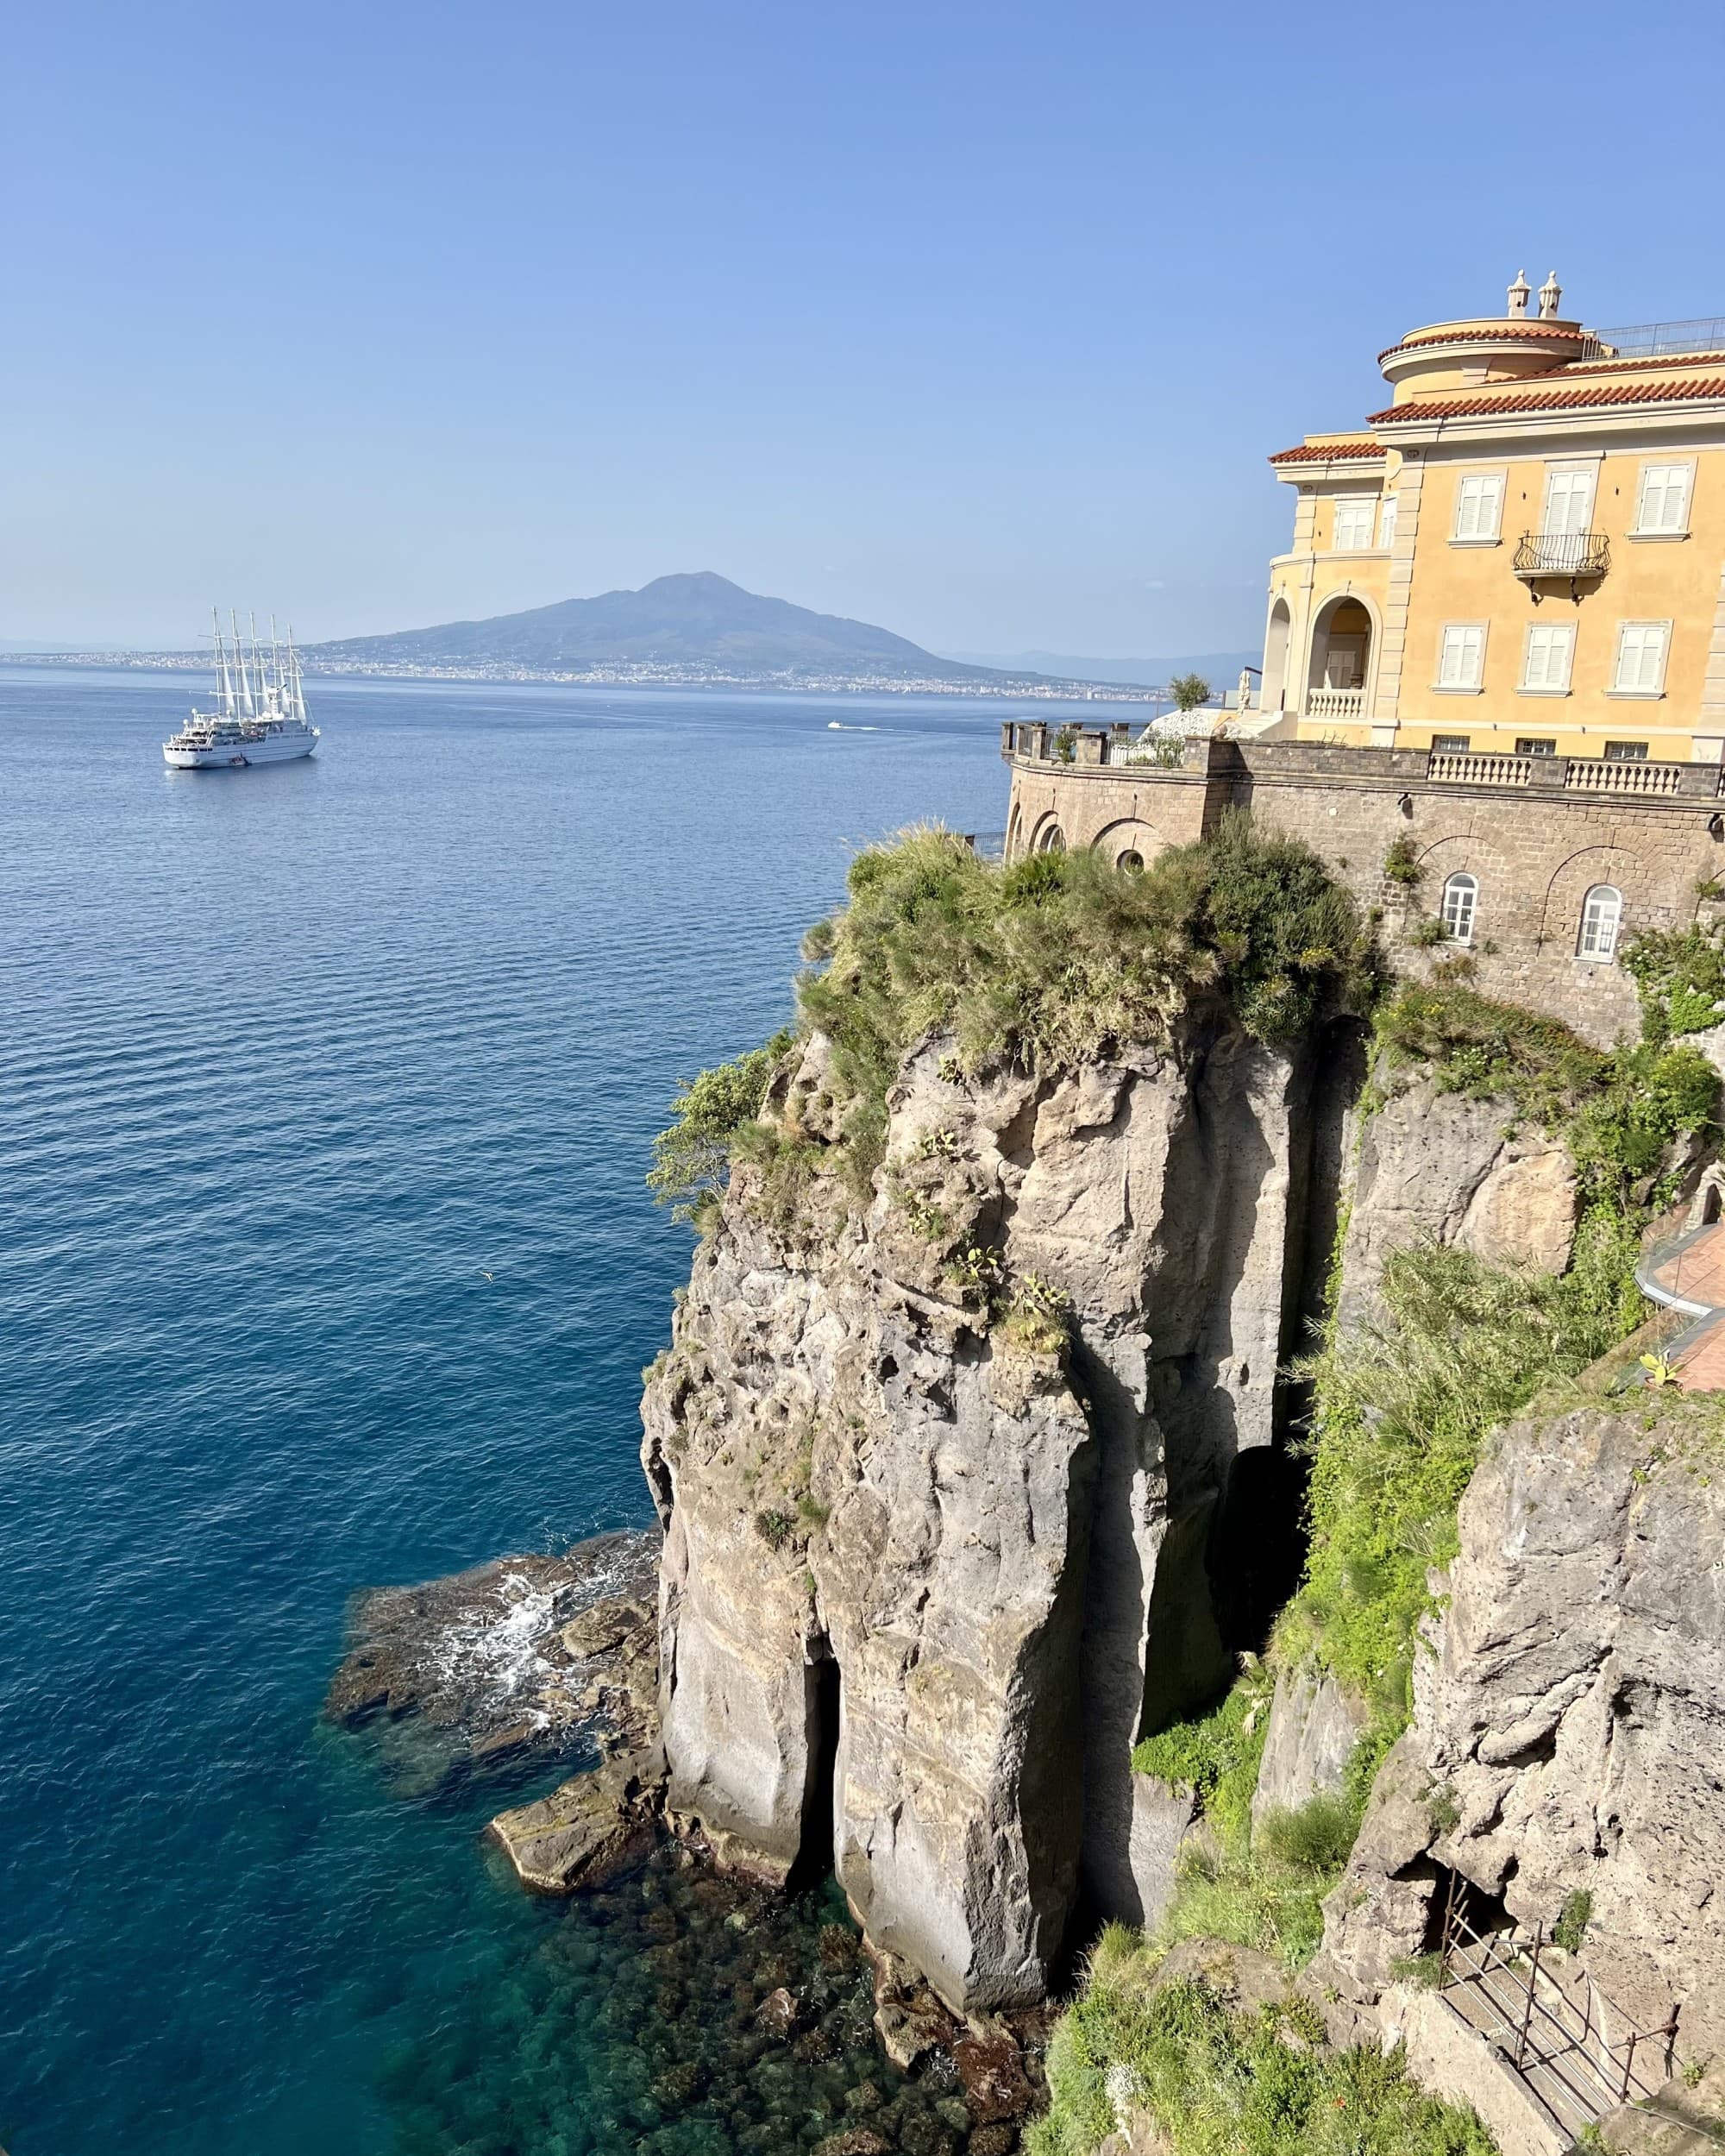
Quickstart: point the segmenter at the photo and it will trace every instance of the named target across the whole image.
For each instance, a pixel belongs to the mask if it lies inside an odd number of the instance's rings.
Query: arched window
[[[1584,903],[1578,953],[1582,959],[1600,963],[1614,961],[1622,909],[1622,894],[1616,888],[1602,884],[1588,890]]]
[[[1142,854],[1135,849],[1128,849],[1120,855],[1117,864],[1120,871],[1135,873],[1141,872],[1145,865]]]
[[[1063,835],[1057,824],[1051,824],[1041,833],[1037,843],[1037,851],[1043,852],[1063,852],[1066,848]]]
[[[1471,944],[1473,932],[1477,892],[1477,880],[1470,873],[1459,872],[1450,876],[1444,887],[1441,908],[1441,919],[1450,940],[1462,945]]]

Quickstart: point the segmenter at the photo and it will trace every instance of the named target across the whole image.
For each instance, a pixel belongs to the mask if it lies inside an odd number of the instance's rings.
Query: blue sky
[[[312,638],[497,613],[703,567],[806,604],[879,621],[937,649],[1138,655],[1229,648],[1258,638],[1267,556],[1285,542],[1290,508],[1263,460],[1309,428],[1352,423],[1381,399],[1372,355],[1413,324],[1498,308],[1509,278],[1558,269],[1570,305],[1594,324],[1724,313],[1716,117],[1725,14],[1713,3],[1296,7],[803,0],[798,5],[294,0],[292,6],[16,1],[0,19],[0,182],[6,209],[0,328],[0,638],[190,643],[211,600],[278,610]]]

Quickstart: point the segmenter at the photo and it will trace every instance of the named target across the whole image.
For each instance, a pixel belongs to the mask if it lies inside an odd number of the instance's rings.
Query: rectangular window
[[[1504,481],[1500,474],[1465,475],[1458,483],[1453,536],[1458,540],[1495,540],[1498,536]]]
[[[1594,497],[1595,475],[1593,468],[1558,468],[1548,471],[1542,529],[1545,535],[1564,535],[1582,533],[1589,531]]]
[[[1554,694],[1569,688],[1575,633],[1573,623],[1530,624],[1527,632],[1521,688]]]
[[[1605,760],[1618,762],[1640,762],[1648,760],[1648,743],[1642,741],[1609,740],[1605,743],[1603,753]]]
[[[1656,695],[1662,691],[1670,627],[1669,622],[1624,622],[1620,625],[1614,688],[1620,693]]]
[[[1377,498],[1371,496],[1339,497],[1335,501],[1332,545],[1338,550],[1357,550],[1371,548],[1377,507]]]
[[[1647,464],[1641,468],[1635,530],[1636,535],[1673,535],[1686,532],[1691,469],[1688,464]]]
[[[1390,550],[1395,543],[1397,517],[1397,496],[1392,493],[1385,496],[1382,502],[1379,515],[1378,544],[1381,549]]]
[[[1515,752],[1519,756],[1533,757],[1554,757],[1556,753],[1556,741],[1554,738],[1517,738]]]
[[[1468,754],[1471,745],[1471,737],[1466,735],[1451,734],[1433,735],[1431,745],[1433,753]]]
[[[1481,683],[1485,631],[1484,625],[1448,625],[1443,630],[1437,686],[1443,688],[1477,689]]]

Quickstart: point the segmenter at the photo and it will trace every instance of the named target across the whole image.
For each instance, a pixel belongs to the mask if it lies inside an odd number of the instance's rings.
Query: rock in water
[[[559,1895],[602,1883],[638,1859],[652,1845],[663,1782],[659,1756],[628,1750],[604,1761],[597,1769],[567,1781],[549,1797],[496,1816],[487,1830],[505,1852],[523,1883],[538,1892]]]
[[[503,1559],[423,1586],[373,1590],[357,1599],[351,1616],[352,1645],[333,1679],[323,1711],[333,1722],[372,1733],[391,1779],[405,1792],[425,1793],[454,1776],[492,1770],[530,1757],[551,1761],[614,1741],[640,1742],[646,1717],[656,1718],[656,1640],[652,1619],[660,1537],[655,1532],[597,1537],[557,1556],[539,1555]]]

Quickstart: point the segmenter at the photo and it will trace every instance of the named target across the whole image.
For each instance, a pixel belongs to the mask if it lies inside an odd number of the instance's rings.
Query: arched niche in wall
[[[1647,918],[1648,874],[1639,856],[1628,849],[1609,844],[1581,848],[1564,860],[1548,879],[1538,930],[1543,945],[1580,959],[1582,929],[1590,892],[1614,890],[1619,897],[1613,926],[1611,964],[1625,941],[1641,927],[1673,926],[1669,917]],[[1589,954],[1593,964],[1601,963],[1596,954]]]
[[[1138,866],[1148,865],[1170,843],[1152,826],[1140,819],[1123,818],[1107,825],[1092,841],[1095,849],[1116,865],[1132,865],[1122,858],[1130,853],[1138,856]]]

